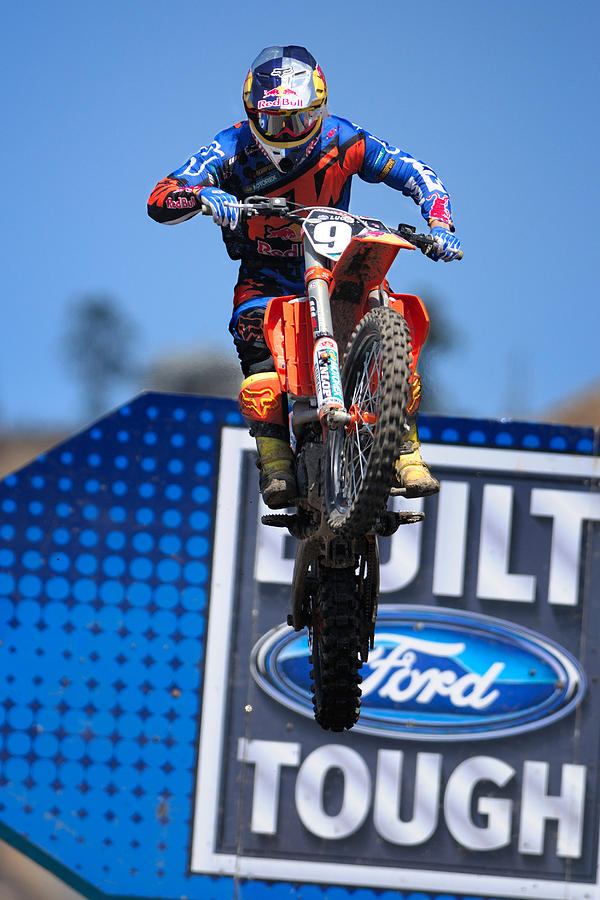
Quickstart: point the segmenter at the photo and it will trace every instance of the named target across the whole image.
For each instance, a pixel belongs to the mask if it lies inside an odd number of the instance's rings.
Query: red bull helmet
[[[289,172],[308,154],[320,132],[323,120],[326,116],[327,87],[323,73],[313,56],[305,48],[298,46],[271,46],[261,51],[250,67],[243,89],[243,99],[251,130],[256,140],[267,156],[281,172]]]

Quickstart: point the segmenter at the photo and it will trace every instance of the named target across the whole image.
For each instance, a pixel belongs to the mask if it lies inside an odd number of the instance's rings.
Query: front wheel
[[[384,507],[395,479],[395,462],[405,435],[406,413],[410,398],[411,356],[411,342],[409,329],[402,315],[386,306],[368,312],[357,327],[349,343],[342,370],[342,381],[346,408],[351,414],[351,423],[347,428],[327,433],[325,459],[325,503],[329,527],[334,533],[360,537],[371,529],[378,515]]]

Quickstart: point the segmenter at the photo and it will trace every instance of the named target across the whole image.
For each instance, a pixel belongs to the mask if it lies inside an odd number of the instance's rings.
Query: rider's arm
[[[148,202],[148,215],[156,221],[167,224],[175,224],[190,218],[200,212],[202,205],[200,195],[203,188],[221,187],[223,179],[223,164],[227,155],[223,146],[223,137],[228,137],[228,132],[223,132],[206,147],[201,147],[185,164],[158,183],[150,195]]]
[[[363,180],[371,182],[383,182],[413,199],[420,207],[422,216],[432,228],[438,226],[454,231],[449,194],[439,177],[429,166],[405,152],[393,146],[362,129],[365,139],[365,154],[362,169],[358,174]]]
[[[183,221],[197,214],[201,208],[201,202],[198,196],[199,188],[189,185],[186,179],[178,177],[173,173],[157,183],[150,196],[148,202],[148,213],[151,218],[160,223],[173,224]]]
[[[443,221],[439,219],[431,218],[428,223],[430,228],[432,229],[436,227],[441,227],[447,230],[451,230],[447,222]]]

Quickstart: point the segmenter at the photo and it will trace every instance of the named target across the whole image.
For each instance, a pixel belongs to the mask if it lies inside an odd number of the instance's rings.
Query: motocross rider
[[[294,505],[297,489],[285,411],[275,367],[261,329],[266,307],[272,296],[305,294],[303,247],[300,227],[273,216],[254,216],[242,222],[235,204],[252,195],[283,196],[295,203],[348,210],[352,175],[371,183],[383,182],[415,200],[438,243],[430,258],[451,261],[457,257],[461,242],[454,236],[449,195],[433,169],[355,124],[327,112],[327,89],[323,72],[311,54],[301,46],[272,46],[264,49],[252,63],[242,90],[247,119],[224,130],[154,188],[148,202],[148,214],[159,223],[174,224],[190,218],[201,211],[202,202],[209,205],[215,222],[220,225],[229,257],[242,261],[233,299],[233,314],[229,325],[244,376],[239,396],[240,409],[256,440],[259,460],[261,493],[267,506],[276,509]],[[399,450],[396,468],[398,484],[408,498],[438,492],[439,486],[420,455],[416,418],[420,399],[420,379],[414,376],[408,435]]]

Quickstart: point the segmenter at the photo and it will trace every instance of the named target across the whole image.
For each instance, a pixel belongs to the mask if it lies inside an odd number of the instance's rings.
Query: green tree
[[[196,350],[174,352],[169,355],[164,355],[150,364],[144,374],[143,385],[146,389],[179,393],[188,393],[237,399],[242,378],[241,371],[232,351],[227,347],[221,351],[200,345]]]
[[[81,390],[85,412],[88,417],[94,418],[105,412],[110,402],[110,393],[116,383],[128,380],[137,375],[137,369],[133,361],[133,350],[136,328],[114,298],[105,294],[87,294],[72,302],[69,311],[69,319],[64,336],[64,352],[67,363],[77,379]]]

